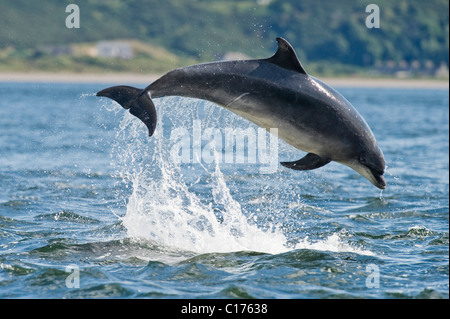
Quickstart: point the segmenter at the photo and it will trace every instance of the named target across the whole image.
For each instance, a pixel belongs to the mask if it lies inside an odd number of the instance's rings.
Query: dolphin
[[[126,86],[114,86],[98,92],[97,96],[111,98],[146,124],[150,137],[156,128],[157,114],[152,99],[167,96],[179,96],[196,98],[210,101],[221,106],[267,130],[278,127],[278,136],[297,149],[307,152],[306,156],[297,161],[280,163],[285,167],[297,170],[312,170],[323,166],[334,160],[351,168],[367,179],[378,188],[385,189],[386,183],[384,178],[385,164],[384,157],[368,124],[348,100],[328,85],[307,73],[301,64],[292,46],[284,38],[277,38],[278,48],[275,54],[270,58],[206,63],[175,69],[167,73],[143,89]]]

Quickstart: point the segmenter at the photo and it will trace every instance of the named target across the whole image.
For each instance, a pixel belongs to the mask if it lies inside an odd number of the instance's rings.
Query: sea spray
[[[171,160],[170,147],[171,140],[164,134],[165,125],[165,115],[179,105],[179,99],[168,99],[160,100],[158,111],[160,120],[154,135],[149,139],[143,132],[143,127],[126,112],[118,129],[112,156],[114,165],[118,173],[132,190],[128,198],[126,214],[122,217],[122,221],[130,237],[143,238],[157,242],[164,245],[201,253],[212,252],[224,252],[248,250],[275,253],[288,250],[285,237],[281,232],[263,231],[247,219],[240,205],[232,196],[217,162],[210,166],[184,166]],[[201,199],[205,194],[198,194],[190,189],[193,184],[188,181],[193,174],[202,174],[208,181],[201,192],[208,191],[212,200],[208,203]],[[181,117],[170,117],[170,121],[173,126],[188,125],[186,119],[194,120],[197,116],[184,101],[185,110]]]
[[[158,125],[153,136],[149,138],[145,131],[145,127],[126,111],[118,128],[111,156],[116,171],[128,188],[125,192],[117,195],[127,197],[126,212],[121,219],[129,237],[149,240],[162,246],[200,253],[247,251],[255,251],[276,254],[295,249],[310,249],[355,252],[370,256],[371,252],[356,248],[343,241],[338,233],[332,234],[321,240],[311,241],[306,233],[302,238],[287,239],[286,225],[296,224],[289,219],[298,218],[298,214],[291,215],[279,209],[290,204],[278,202],[284,199],[276,195],[273,199],[265,198],[262,214],[254,214],[244,210],[240,202],[234,197],[218,160],[208,164],[198,161],[191,165],[187,165],[174,161],[170,150],[174,142],[170,137],[170,131],[178,127],[192,127],[194,121],[203,118],[202,129],[211,126],[219,127],[225,124],[243,125],[233,114],[222,114],[219,108],[197,100],[173,98],[157,99]],[[277,219],[265,216],[276,213]],[[267,175],[263,178],[280,177]],[[203,108],[203,114],[198,110]],[[274,210],[273,204],[278,208]],[[220,118],[226,115],[225,119]]]

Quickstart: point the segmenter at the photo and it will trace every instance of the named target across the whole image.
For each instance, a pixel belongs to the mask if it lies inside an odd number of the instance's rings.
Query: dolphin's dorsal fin
[[[278,48],[275,54],[266,60],[280,67],[307,75],[306,71],[305,71],[300,62],[293,48],[288,41],[280,37],[276,38],[278,44]]]

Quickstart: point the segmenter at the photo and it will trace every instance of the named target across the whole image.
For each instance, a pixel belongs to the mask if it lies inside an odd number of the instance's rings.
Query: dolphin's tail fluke
[[[139,118],[148,128],[149,136],[152,136],[156,127],[157,119],[156,110],[149,92],[141,89],[128,86],[114,86],[98,92],[96,95],[110,98],[118,103],[124,108],[130,110],[130,113]]]

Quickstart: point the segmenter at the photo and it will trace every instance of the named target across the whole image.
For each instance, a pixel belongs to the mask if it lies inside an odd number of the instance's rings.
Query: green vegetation
[[[350,0],[331,1],[319,0],[184,0],[110,0],[106,1],[94,0],[65,1],[57,0],[30,1],[26,0],[0,0],[0,71],[25,71],[30,70],[92,72],[106,71],[163,72],[178,66],[217,59],[227,52],[241,52],[251,57],[266,57],[273,53],[276,46],[274,39],[278,36],[284,37],[292,43],[306,68],[311,73],[329,75],[365,74],[369,69],[387,73],[405,70],[409,71],[427,68],[431,76],[440,65],[449,64],[449,0],[376,0],[380,10],[380,29],[368,29],[365,24],[367,5],[374,1]],[[132,59],[109,58],[88,54],[79,47],[95,47],[98,40],[130,39],[134,54]],[[65,7],[71,3],[76,3],[80,9],[80,29],[68,29],[65,25],[66,16]],[[70,47],[69,53],[54,53],[51,48]]]
[[[89,51],[96,50],[97,42],[74,44],[63,46],[38,46],[34,49],[25,48],[13,49],[10,47],[0,51],[0,72],[29,71],[66,72],[80,73],[85,72],[97,73],[114,72],[157,73],[161,73],[178,66],[196,63],[196,59],[176,55],[161,47],[157,47],[140,42],[136,40],[119,40],[118,43],[126,43],[133,50],[134,54],[131,59],[104,57],[95,56]]]

